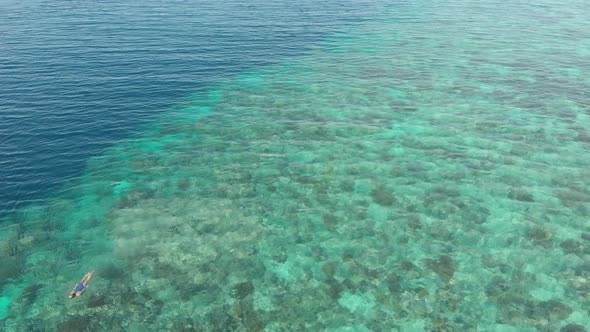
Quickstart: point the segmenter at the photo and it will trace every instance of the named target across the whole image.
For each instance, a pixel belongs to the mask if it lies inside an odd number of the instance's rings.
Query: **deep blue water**
[[[26,1],[0,1],[0,135],[0,216],[35,201],[41,201],[60,188],[67,181],[75,178],[84,170],[87,160],[122,139],[132,137],[141,124],[168,110],[190,94],[236,75],[250,68],[264,66],[302,54],[328,34],[343,30],[380,10],[375,2],[350,0],[323,2],[307,0],[294,2],[285,0],[244,2],[240,1],[99,1],[93,2],[25,0]]]

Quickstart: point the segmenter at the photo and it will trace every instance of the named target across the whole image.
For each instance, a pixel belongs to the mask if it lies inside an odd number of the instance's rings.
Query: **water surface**
[[[54,329],[65,330],[302,331],[581,331],[590,325],[590,226],[589,118],[590,64],[590,14],[582,2],[488,2],[457,0],[389,4],[355,24],[328,35],[299,56],[252,68],[187,94],[176,105],[138,128],[132,139],[124,139],[89,160],[82,174],[58,193],[12,217],[2,229],[0,327],[9,331]],[[90,269],[97,270],[89,291],[74,301],[64,299],[74,282]]]
[[[173,4],[158,0],[138,2],[100,1],[89,4],[84,2],[27,0],[23,1],[4,1],[0,7],[0,105],[0,217],[16,211],[33,202],[40,202],[63,187],[68,180],[76,180],[84,171],[88,158],[98,155],[117,142],[142,135],[139,124],[153,121],[158,115],[171,109],[192,93],[205,90],[212,85],[229,79],[242,72],[302,55],[324,37],[361,23],[363,19],[370,19],[379,9],[380,3],[361,3],[346,0],[335,3],[320,3],[304,0],[295,5],[288,1],[256,2],[225,1],[221,3],[206,1],[177,1]]]

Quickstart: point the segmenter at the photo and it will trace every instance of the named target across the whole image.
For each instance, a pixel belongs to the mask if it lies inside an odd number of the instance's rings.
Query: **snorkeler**
[[[81,295],[86,289],[88,285],[89,280],[91,279],[94,272],[94,270],[90,272],[89,272],[82,278],[80,282],[75,285],[68,297],[70,299],[72,299]]]

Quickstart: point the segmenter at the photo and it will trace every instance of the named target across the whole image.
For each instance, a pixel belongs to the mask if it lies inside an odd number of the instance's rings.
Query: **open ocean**
[[[126,1],[0,0],[0,331],[516,331],[590,332],[590,8],[586,1],[463,0],[393,1],[380,0],[298,1]],[[89,270],[96,270],[84,295],[71,300],[66,297],[76,283]]]

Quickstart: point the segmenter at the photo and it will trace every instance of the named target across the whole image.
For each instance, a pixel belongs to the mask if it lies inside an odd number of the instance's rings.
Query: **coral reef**
[[[12,219],[0,231],[0,331],[38,330],[79,331],[292,331],[582,331],[589,325],[590,269],[587,262],[590,256],[588,145],[585,135],[590,119],[581,107],[587,96],[563,88],[569,84],[588,92],[588,82],[551,64],[558,63],[545,49],[567,50],[576,55],[590,39],[565,42],[554,31],[581,29],[555,17],[554,28],[530,21],[541,33],[516,28],[504,37],[513,45],[529,45],[516,51],[486,35],[468,33],[452,4],[433,9],[415,4],[433,16],[446,15],[445,27],[459,33],[455,40],[442,39],[424,24],[404,23],[385,14],[382,22],[361,24],[345,38],[334,37],[326,50],[318,50],[291,62],[273,65],[219,84],[210,92],[198,92],[182,110],[169,112],[145,128],[140,137],[124,141],[90,162],[87,171],[52,200]],[[69,290],[88,270],[97,270],[87,291],[79,298],[67,300]],[[465,9],[493,30],[496,22],[468,4]],[[546,0],[555,11],[543,9],[543,15],[559,15],[562,5]],[[400,24],[412,25],[408,35],[398,34]]]

